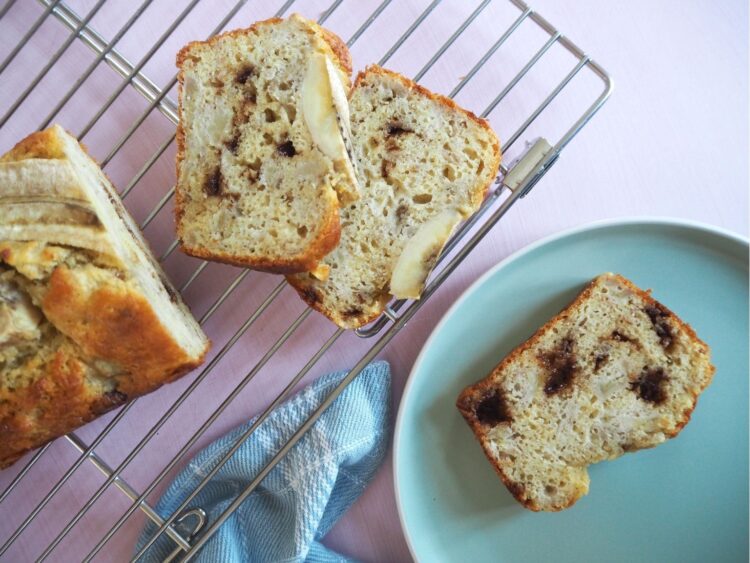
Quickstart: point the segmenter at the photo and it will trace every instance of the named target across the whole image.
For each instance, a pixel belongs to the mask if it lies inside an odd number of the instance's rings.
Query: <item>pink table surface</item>
[[[527,199],[521,200],[382,354],[392,365],[394,414],[413,362],[436,323],[452,303],[477,277],[506,256],[543,236],[595,220],[621,216],[660,215],[703,221],[745,235],[748,230],[748,14],[746,1],[574,1],[537,0],[531,5],[580,45],[613,75],[616,87],[612,99],[563,153],[558,163]],[[291,290],[285,288],[272,307],[239,341],[170,422],[123,473],[128,482],[141,491],[304,308]],[[406,561],[411,558],[398,522],[390,454],[371,486],[325,539],[328,546],[367,561]],[[326,320],[313,313],[200,440],[191,453],[261,410],[334,330]],[[519,12],[502,0],[494,0],[422,81],[426,86],[447,94]],[[94,56],[77,40],[0,131],[0,152],[36,128]],[[86,462],[6,554],[8,562],[35,558],[103,481],[102,475]],[[4,541],[78,455],[63,438],[55,442],[14,493],[0,507],[0,541]],[[479,3],[446,0],[387,65],[412,76]],[[116,466],[190,382],[192,375],[141,400],[96,450],[112,466]],[[0,78],[0,112],[4,113],[69,34],[51,17]],[[538,46],[541,35],[530,33],[500,50],[457,99],[462,105],[480,112]],[[229,9],[230,0],[202,1],[142,71],[161,87],[174,75],[173,55],[185,41],[205,37]],[[275,276],[251,273],[206,325],[216,353],[279,281]],[[379,58],[429,2],[395,0],[352,47],[356,69]],[[54,552],[55,560],[77,560],[85,554],[129,505],[124,494],[111,488]],[[123,189],[174,128],[156,111],[105,167],[113,182]],[[101,160],[148,104],[129,87],[84,139],[93,154]],[[77,133],[122,80],[102,64],[54,119]],[[138,61],[188,2],[156,0],[117,46],[132,61]],[[125,200],[140,223],[174,182],[172,145]],[[502,140],[548,92],[540,88],[545,76],[531,74],[490,117]],[[203,313],[240,270],[212,264],[184,294],[197,316]],[[18,0],[0,24],[0,61],[10,52],[42,10],[33,0]],[[354,364],[370,343],[346,334],[304,380]],[[349,0],[337,10],[326,25],[347,39],[378,6],[378,2]],[[93,25],[104,37],[112,37],[140,2],[112,0],[93,19]],[[100,560],[126,560],[145,518],[136,512],[103,551]],[[162,253],[174,237],[170,202],[145,231],[157,254]],[[543,126],[560,132],[582,109],[575,96],[554,106]],[[230,29],[272,15],[282,1],[249,2],[231,22]],[[164,265],[178,285],[184,282],[199,262],[176,253]],[[297,1],[292,9],[316,19],[328,5],[326,1]],[[112,417],[113,413],[79,431],[79,437],[90,442]],[[563,76],[561,59],[553,57],[541,67],[550,76]],[[90,0],[73,0],[68,4],[82,15],[95,3]],[[23,464],[0,473],[1,491]],[[161,487],[148,499],[155,502]]]

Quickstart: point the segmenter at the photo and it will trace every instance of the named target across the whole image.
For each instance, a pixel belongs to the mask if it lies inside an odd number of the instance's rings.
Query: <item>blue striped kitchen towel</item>
[[[386,361],[368,365],[332,404],[296,445],[265,478],[258,487],[205,545],[195,560],[205,562],[326,562],[351,560],[326,548],[319,542],[368,485],[385,456],[388,443],[390,415],[390,370]],[[209,524],[216,519],[317,407],[347,372],[337,372],[322,377],[271,413],[189,506],[203,508],[208,514]],[[252,424],[252,419],[202,450],[177,477],[157,504],[156,509],[163,516],[171,514],[232,446],[240,434]],[[162,561],[176,545],[164,534],[146,552],[145,561]],[[138,539],[138,551],[157,528],[149,524]]]

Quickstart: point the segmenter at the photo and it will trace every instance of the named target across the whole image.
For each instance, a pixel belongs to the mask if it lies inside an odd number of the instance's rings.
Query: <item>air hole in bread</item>
[[[456,173],[455,169],[451,166],[450,165],[446,165],[443,169],[442,173],[444,177],[453,182],[456,178]]]
[[[354,307],[348,309],[343,312],[343,316],[348,318],[361,316],[360,315],[364,312],[359,308]]]
[[[412,201],[417,204],[425,204],[431,202],[433,196],[430,194],[417,194],[412,197]]]
[[[402,222],[407,215],[409,211],[408,207],[406,205],[402,204],[397,208],[396,213],[396,217],[398,222]]]
[[[609,355],[605,353],[599,353],[595,355],[594,362],[594,372],[598,372],[603,365],[609,360]]]
[[[308,235],[308,231],[307,227],[303,225],[297,228],[297,232],[300,237],[304,238]]]
[[[296,108],[294,105],[288,104],[283,104],[283,109],[286,114],[288,120],[290,124],[294,122],[296,118]]]
[[[270,108],[266,108],[264,112],[265,121],[269,123],[277,122],[279,118],[278,114],[271,109]]]
[[[471,160],[478,158],[478,153],[472,148],[464,148],[463,151]]]
[[[257,103],[257,88],[253,82],[249,82],[245,87],[243,98],[245,102],[253,105]]]
[[[389,175],[391,171],[395,165],[394,162],[387,160],[383,160],[381,163],[381,175],[385,180],[389,179]]]

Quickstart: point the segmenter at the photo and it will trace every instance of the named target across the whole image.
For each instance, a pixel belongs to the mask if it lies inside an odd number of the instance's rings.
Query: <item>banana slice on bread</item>
[[[361,179],[361,198],[341,208],[342,231],[340,245],[320,262],[330,268],[326,278],[307,273],[287,277],[306,302],[343,328],[356,328],[376,319],[392,296],[418,298],[440,252],[458,223],[478,208],[496,175],[500,159],[499,142],[487,122],[460,108],[451,100],[432,93],[396,73],[374,66],[358,76],[349,101],[353,148]]]
[[[259,22],[247,29],[228,32],[204,42],[192,42],[178,53],[180,92],[176,194],[175,207],[178,236],[184,251],[190,255],[270,272],[285,273],[309,271],[338,244],[340,233],[339,206],[357,199],[359,191],[346,140],[349,131],[347,98],[351,65],[347,48],[338,37],[296,14],[285,20],[275,19]]]
[[[435,266],[442,251],[456,228],[464,217],[458,210],[452,208],[444,210],[421,225],[413,237],[407,241],[396,262],[390,281],[390,292],[396,299],[419,299],[429,275]]]
[[[348,104],[345,88],[342,82],[341,71],[337,70],[328,56],[317,53],[310,57],[306,73],[302,83],[300,96],[302,113],[313,141],[324,154],[333,160],[334,166],[344,171],[348,181],[347,186],[351,189],[339,191],[339,197],[343,204],[358,199],[358,183],[352,159],[350,120]],[[348,82],[348,76],[344,79]]]

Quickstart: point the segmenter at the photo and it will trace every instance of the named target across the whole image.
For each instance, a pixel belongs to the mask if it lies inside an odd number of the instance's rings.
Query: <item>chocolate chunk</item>
[[[204,183],[204,190],[208,196],[216,196],[220,195],[223,187],[224,181],[223,177],[220,170],[217,168],[205,178]]]
[[[674,343],[674,337],[671,326],[668,321],[669,313],[661,306],[657,302],[654,305],[645,307],[644,311],[650,319],[661,344],[666,351],[670,351]]]
[[[383,179],[388,179],[391,171],[395,165],[395,163],[391,161],[387,160],[381,160],[381,175]]]
[[[122,404],[126,402],[128,398],[126,394],[119,391],[115,389],[116,390],[109,391],[104,394],[104,397],[111,406],[116,406]]]
[[[616,330],[614,331],[613,331],[610,338],[613,340],[620,342],[632,342],[631,338]]]
[[[245,84],[253,76],[254,72],[254,66],[249,65],[242,68],[235,76],[235,83],[240,84]]]
[[[355,307],[351,307],[343,312],[343,315],[345,318],[356,317],[360,316],[363,312],[361,308]]]
[[[282,155],[286,157],[292,157],[296,155],[296,151],[292,141],[287,141],[277,146],[277,152]]]
[[[523,503],[526,500],[525,487],[522,483],[516,482],[510,482],[505,484],[511,494],[518,500]]]
[[[311,287],[307,287],[302,290],[304,300],[311,305],[314,304],[320,303],[322,300],[321,294],[315,288]]]
[[[240,135],[239,131],[235,131],[233,137],[228,141],[224,144],[227,148],[232,154],[236,155],[239,144],[240,139]]]
[[[630,389],[636,392],[642,400],[656,404],[659,404],[666,400],[666,393],[664,385],[668,378],[663,368],[653,368],[645,367],[638,378],[630,383]]]
[[[494,390],[485,395],[477,405],[475,409],[475,413],[478,420],[481,424],[487,425],[493,427],[502,423],[511,422],[511,416],[506,402],[500,390]]]
[[[578,370],[576,359],[573,351],[574,345],[572,338],[566,337],[558,345],[555,349],[549,352],[541,353],[540,358],[541,362],[548,372],[547,379],[544,386],[544,392],[548,395],[553,395],[567,388],[569,388]]]
[[[409,133],[413,133],[413,130],[409,129],[405,127],[401,124],[397,122],[390,122],[387,126],[386,130],[388,136],[396,136]]]
[[[406,205],[402,204],[397,208],[396,213],[397,222],[401,223],[408,212],[408,208]]]
[[[601,367],[609,360],[609,355],[605,353],[600,353],[595,356],[594,361],[594,372],[598,372]]]

